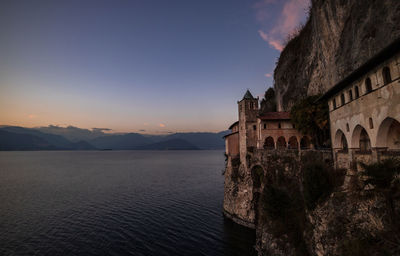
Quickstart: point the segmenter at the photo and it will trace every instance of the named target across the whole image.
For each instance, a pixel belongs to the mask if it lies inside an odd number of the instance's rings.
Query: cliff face
[[[310,11],[310,17],[304,28],[298,36],[289,42],[281,54],[276,68],[274,72],[275,86],[279,111],[286,111],[301,97],[325,92],[377,53],[395,39],[400,37],[400,0],[370,0],[366,1],[352,0],[312,0],[312,7]]]

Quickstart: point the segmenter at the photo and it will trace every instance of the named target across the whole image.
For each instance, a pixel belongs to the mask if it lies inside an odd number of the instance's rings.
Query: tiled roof
[[[259,116],[260,119],[263,120],[290,120],[290,112],[268,112]]]
[[[233,123],[228,129],[232,129],[235,125],[238,125],[239,121],[237,121]]]

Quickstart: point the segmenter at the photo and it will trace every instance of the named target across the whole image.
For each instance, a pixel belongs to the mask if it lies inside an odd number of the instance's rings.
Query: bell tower
[[[238,101],[239,125],[239,136],[240,158],[242,163],[246,163],[246,158],[247,152],[249,147],[253,147],[256,148],[257,144],[257,129],[258,131],[257,125],[258,105],[259,99],[253,97],[249,90],[247,90],[242,100]]]

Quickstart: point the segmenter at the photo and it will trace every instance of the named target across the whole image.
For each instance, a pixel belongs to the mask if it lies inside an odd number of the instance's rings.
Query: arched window
[[[373,123],[373,122],[372,118],[369,118],[369,128],[372,129],[374,128]]]
[[[348,92],[349,96],[349,100],[352,101],[353,99],[353,94],[351,88]]]
[[[336,133],[334,143],[334,145],[333,145],[335,149],[340,149],[342,151],[347,152],[348,148],[348,146],[346,138],[343,132],[339,129]]]
[[[294,136],[293,136],[289,138],[288,147],[290,149],[298,149],[298,142],[296,137]]]
[[[310,149],[310,144],[311,146],[310,140],[307,136],[303,136],[300,142],[300,145],[301,149]]]
[[[267,127],[266,123],[263,123],[265,124],[263,125],[265,130]]]
[[[358,86],[355,86],[355,97],[356,99],[359,98],[359,90]]]
[[[365,85],[366,93],[368,93],[372,91],[372,86],[371,79],[368,77],[365,81]]]
[[[384,147],[390,150],[400,150],[400,122],[392,118],[388,117],[380,124],[377,135],[377,147],[381,147],[384,148]]]
[[[274,139],[270,136],[266,138],[264,144],[264,149],[274,149],[275,147]]]
[[[360,134],[360,139],[359,143],[360,147],[360,151],[370,151],[371,149],[371,145],[370,140],[368,134],[365,129],[362,129],[361,133]]]
[[[391,76],[390,70],[389,67],[384,67],[382,71],[382,73],[384,84],[387,84],[391,82],[392,81]]]
[[[278,123],[278,128],[281,129],[281,123]]]
[[[342,93],[340,97],[341,99],[341,105],[344,105],[345,103],[345,97],[343,93]]]
[[[277,149],[286,149],[286,141],[284,137],[282,136],[278,138],[277,141]]]
[[[336,99],[334,97],[333,102],[333,108],[336,109],[337,107],[336,103]]]

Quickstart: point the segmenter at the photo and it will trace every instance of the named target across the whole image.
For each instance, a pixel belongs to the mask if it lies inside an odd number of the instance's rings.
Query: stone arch
[[[309,138],[307,137],[309,136],[303,136],[300,141],[300,148],[303,149],[310,149],[311,145],[311,142]]]
[[[389,149],[393,149],[400,150],[400,122],[393,118],[389,117],[388,117],[384,120],[383,120],[379,127],[377,134],[377,140],[376,138],[377,147],[385,147]]]
[[[339,149],[346,150],[348,149],[348,145],[347,140],[345,134],[341,131],[343,130],[338,129],[335,135],[334,144],[334,148]]]
[[[352,148],[357,148],[361,151],[367,151],[371,150],[371,144],[369,135],[365,128],[360,125],[357,125],[354,129],[352,135]]]
[[[285,138],[282,136],[280,136],[277,140],[276,144],[276,148],[279,149],[286,149],[286,147],[287,147]]]
[[[264,149],[275,149],[275,144],[274,139],[270,136],[266,138],[264,142]]]
[[[298,149],[299,146],[298,143],[296,136],[293,136],[289,138],[288,144],[288,148],[291,149]]]

